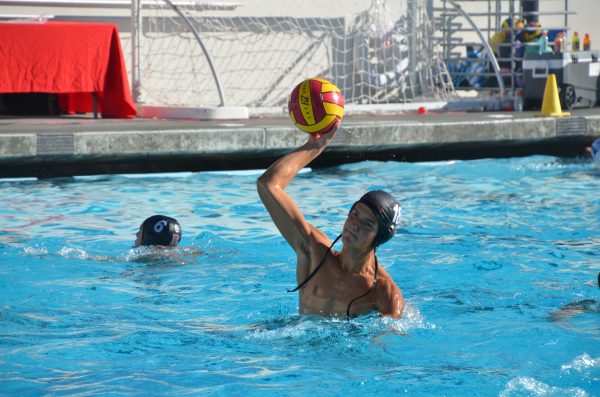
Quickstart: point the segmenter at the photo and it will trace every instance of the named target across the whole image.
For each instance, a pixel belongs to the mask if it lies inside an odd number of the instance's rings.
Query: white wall
[[[279,15],[286,14],[292,4],[298,17],[314,16],[316,11],[324,16],[341,15],[355,12],[358,4],[370,4],[371,0],[360,0],[344,1],[344,7],[339,7],[339,2],[318,0],[302,0],[303,7],[298,7],[298,2],[294,0],[227,0],[213,1],[207,0],[205,2],[238,4],[237,9],[231,14],[248,16],[257,15]],[[569,16],[569,28],[582,34],[590,32],[592,39],[592,47],[600,50],[600,0],[540,0],[540,11],[555,10],[564,8],[566,2],[570,10],[575,11],[576,15]],[[15,6],[2,4],[0,0],[0,14],[21,15],[47,14],[66,15],[128,15],[127,7],[112,11],[105,8],[73,7]],[[565,18],[558,16],[542,16],[541,21],[544,26],[562,26]],[[482,12],[487,10],[487,1],[461,1],[462,7],[471,9],[476,3]],[[406,4],[406,0],[388,0],[390,11],[395,14],[402,4]],[[93,3],[93,0],[80,0],[79,3]],[[44,1],[50,4],[54,1],[46,0],[38,0],[37,4]]]
[[[600,49],[600,1],[596,0],[567,0],[569,11],[573,11],[577,15],[568,15],[568,27],[570,28],[569,37],[574,30],[578,32],[582,38],[584,33],[590,33],[592,40],[592,47],[595,49]],[[565,0],[540,0],[540,13],[546,8],[551,9],[556,9],[560,7],[564,7]],[[564,17],[560,16],[542,16],[540,21],[543,25],[552,26],[556,26],[564,24]]]
[[[592,40],[592,49],[600,49],[600,1],[596,0],[569,0],[568,3],[570,9],[574,10],[577,14],[573,16],[569,16],[569,27],[575,31],[578,31],[582,35],[585,33],[590,33]],[[543,0],[539,3],[544,3],[549,0]]]

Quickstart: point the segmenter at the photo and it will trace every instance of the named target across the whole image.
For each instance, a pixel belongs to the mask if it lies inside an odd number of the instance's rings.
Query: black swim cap
[[[174,247],[178,245],[181,238],[182,232],[180,224],[173,218],[161,215],[154,215],[145,220],[142,225],[142,235],[141,244],[145,246],[150,245],[170,246]]]
[[[362,196],[358,202],[362,203],[369,207],[376,217],[378,221],[378,231],[374,242],[376,247],[386,242],[394,236],[397,223],[399,221],[401,213],[401,206],[390,194],[382,190],[377,190],[375,191],[371,191]]]

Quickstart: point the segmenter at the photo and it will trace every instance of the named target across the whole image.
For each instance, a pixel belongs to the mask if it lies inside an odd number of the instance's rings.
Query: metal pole
[[[187,17],[180,11],[178,7],[169,0],[163,0],[172,7],[175,12],[184,20],[191,31],[200,45],[203,52],[206,58],[212,73],[217,89],[221,102],[220,106],[225,107],[225,101],[223,91],[215,68],[213,64],[210,56],[199,34],[195,28],[191,23]]]
[[[417,50],[416,52],[417,44],[417,22],[415,21],[417,6],[417,0],[408,0],[407,4],[408,18],[407,22],[408,26],[409,38],[409,69],[411,73],[415,74],[417,69]]]
[[[497,60],[493,52],[489,43],[484,37],[480,30],[469,15],[463,10],[461,6],[457,4],[455,0],[447,0],[451,5],[455,7],[465,18],[471,26],[478,36],[482,44],[488,53],[490,61],[494,70],[498,83],[500,94],[504,93],[505,89],[500,70]]]
[[[539,22],[539,0],[521,0],[521,8],[523,17],[528,21],[533,22]]]
[[[131,39],[131,90],[134,103],[138,103],[139,99],[139,75],[137,67],[138,59],[137,55],[138,45],[138,18],[139,10],[138,6],[139,0],[132,0],[131,5]]]
[[[428,21],[431,21],[431,24],[428,30],[428,53],[429,59],[434,59],[434,42],[433,42],[435,31],[434,9],[433,0],[427,0],[427,5],[426,9]]]
[[[514,96],[515,78],[515,70],[516,66],[515,57],[516,53],[515,52],[517,40],[516,35],[515,17],[515,13],[514,0],[510,0],[509,5],[509,14],[511,30],[510,65],[511,90],[511,92]]]
[[[565,9],[564,18],[564,22],[565,32],[568,28],[568,0],[565,0],[565,6],[564,11]]]
[[[434,19],[434,7],[433,0],[427,0],[427,11],[428,19],[431,21],[435,20]]]
[[[491,25],[492,27],[491,18],[492,13],[491,6],[491,0],[488,0],[488,7],[487,28],[488,26],[487,35],[488,42],[492,35],[491,32]]]

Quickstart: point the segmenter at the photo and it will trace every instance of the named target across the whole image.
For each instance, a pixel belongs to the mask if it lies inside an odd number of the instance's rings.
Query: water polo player
[[[594,162],[600,163],[600,138],[597,138],[587,150],[590,154]]]
[[[321,154],[333,138],[338,128],[337,124],[331,131],[320,136],[310,135],[307,143],[273,163],[257,181],[258,193],[277,228],[297,254],[296,274],[298,286],[293,291],[299,290],[299,305],[301,314],[311,314],[352,317],[375,311],[394,318],[401,317],[404,306],[402,293],[390,276],[377,261],[376,247],[386,242],[394,235],[396,224],[400,215],[400,206],[391,195],[383,191],[373,191],[364,195],[352,207],[344,224],[342,232],[333,242],[321,231],[308,223],[291,197],[284,190],[298,172]],[[332,251],[333,246],[341,237],[343,244],[341,251]]]
[[[176,219],[162,215],[155,215],[148,218],[141,224],[136,236],[135,246],[153,246],[176,247],[181,239],[182,231],[180,224]]]

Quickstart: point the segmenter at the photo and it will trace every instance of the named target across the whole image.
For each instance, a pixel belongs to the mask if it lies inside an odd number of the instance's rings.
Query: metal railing
[[[510,40],[497,46],[505,49],[509,47],[510,51],[502,51],[508,55],[498,56],[492,52],[488,44],[492,35],[501,30],[502,21],[507,19],[512,20],[521,15],[534,16],[537,20],[538,16],[552,16],[557,17],[564,16],[564,25],[558,26],[544,26],[540,29],[551,31],[568,31],[568,17],[577,13],[569,10],[569,1],[565,0],[560,10],[528,11],[519,10],[518,4],[522,4],[522,1],[508,0],[436,0],[434,11],[441,36],[438,43],[443,49],[444,59],[447,64],[451,64],[475,62],[489,62],[493,69],[477,74],[483,78],[495,77],[497,85],[492,87],[489,83],[479,87],[467,86],[468,89],[482,90],[497,89],[502,93],[507,89],[500,81],[505,81],[513,95],[518,81],[522,80],[522,72],[517,67],[522,60],[516,50],[519,46],[526,47],[529,43],[520,43],[517,39],[517,30],[514,26],[510,27]],[[464,55],[468,46],[479,46],[485,49],[485,56],[477,59]],[[463,80],[472,75],[472,70],[455,70],[450,73],[458,80]],[[464,40],[470,34],[475,34],[479,40]],[[511,65],[505,69],[496,70],[496,65]],[[548,2],[540,2],[541,7],[549,7]],[[481,11],[487,7],[487,12]]]

